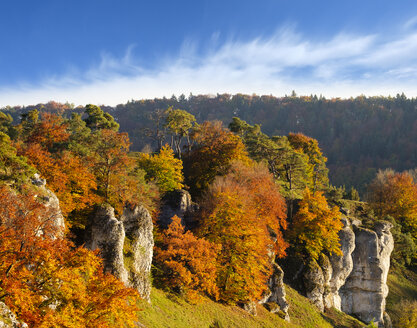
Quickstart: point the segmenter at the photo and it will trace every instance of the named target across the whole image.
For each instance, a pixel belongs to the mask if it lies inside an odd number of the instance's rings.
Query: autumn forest
[[[298,96],[294,93],[284,97],[218,94],[214,96],[193,95],[158,99],[133,101],[113,107],[88,104],[84,107],[52,102],[25,107],[3,107],[0,112],[0,299],[20,320],[32,327],[137,327],[141,320],[141,291],[121,282],[103,257],[100,249],[89,250],[85,236],[91,232],[93,219],[100,207],[112,207],[116,217],[121,217],[126,209],[141,205],[150,213],[153,223],[152,285],[193,305],[207,299],[229,306],[248,307],[264,298],[271,286],[271,277],[282,267],[285,283],[308,296],[311,290],[298,277],[304,268],[325,267],[324,263],[344,256],[341,230],[346,229],[346,218],[359,217],[361,229],[378,232],[378,223],[389,223],[395,246],[391,256],[391,264],[399,270],[417,270],[417,100],[403,96],[339,99],[327,99],[321,96]],[[192,199],[192,209],[185,216],[175,215],[162,222],[168,198],[181,189]],[[58,225],[48,191],[57,197],[64,223]],[[393,313],[393,323],[412,328],[412,323],[402,323]],[[125,267],[131,266],[125,258],[131,250],[124,243]],[[417,321],[417,307],[409,305],[410,313]],[[43,189],[35,182],[43,179],[46,184]],[[367,324],[366,317],[356,316]]]

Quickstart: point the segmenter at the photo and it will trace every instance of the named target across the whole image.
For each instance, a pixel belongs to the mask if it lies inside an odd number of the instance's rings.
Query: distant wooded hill
[[[303,97],[291,96],[283,97],[218,94],[217,96],[194,95],[148,100],[131,101],[114,107],[102,106],[103,110],[112,114],[120,124],[120,130],[128,132],[132,143],[132,150],[140,151],[147,145],[152,146],[154,141],[146,134],[146,129],[153,129],[155,124],[155,113],[157,109],[164,110],[169,107],[184,109],[194,115],[200,123],[205,120],[221,120],[227,126],[235,115],[251,124],[261,124],[263,132],[269,135],[285,135],[291,132],[301,132],[318,140],[321,148],[327,157],[331,183],[337,185],[354,186],[360,190],[372,179],[379,168],[392,168],[399,171],[417,168],[417,98],[408,99],[404,94],[393,97],[360,97],[348,99],[327,99],[315,96]],[[11,114],[18,123],[20,114],[37,107],[40,111],[68,113],[73,111],[82,112],[85,108],[74,108],[70,105],[51,102],[47,104],[25,107],[9,107],[1,109],[6,113]]]

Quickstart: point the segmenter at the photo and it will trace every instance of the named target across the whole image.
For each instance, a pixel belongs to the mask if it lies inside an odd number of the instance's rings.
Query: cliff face
[[[42,202],[48,210],[49,216],[53,216],[47,218],[54,226],[54,231],[53,235],[48,237],[55,238],[63,238],[65,233],[65,220],[62,214],[57,196],[50,190],[46,186],[46,180],[41,178],[40,178],[39,174],[35,174],[31,180],[32,184],[38,187],[39,192],[37,196]]]
[[[352,254],[355,248],[355,235],[352,229],[352,226],[347,218],[342,218],[342,220],[344,227],[339,233],[341,248],[344,256],[336,256],[334,255],[330,257],[330,263],[332,271],[331,277],[328,286],[330,287],[324,297],[324,306],[327,308],[335,307],[336,309],[341,310],[341,297],[339,293],[340,288],[344,285],[353,268],[353,263]]]
[[[124,265],[123,246],[124,248],[125,232],[123,223],[115,217],[114,209],[109,206],[99,206],[91,218],[91,225],[87,231],[85,241],[86,241],[85,246],[92,250],[100,249],[100,255],[104,261],[104,270],[111,273],[126,284],[128,281],[128,273]]]
[[[151,287],[150,276],[150,272],[153,253],[153,226],[152,219],[148,211],[142,206],[137,206],[132,209],[126,207],[120,219],[115,217],[114,209],[109,206],[98,207],[91,219],[91,224],[87,230],[85,239],[86,243],[86,247],[92,250],[99,249],[104,260],[105,270],[113,274],[128,286],[136,288],[145,300],[150,301],[150,293]]]
[[[158,219],[158,224],[163,228],[167,228],[170,223],[172,222],[171,218],[175,215],[181,218],[181,224],[190,229],[194,223],[193,216],[198,209],[198,205],[192,201],[191,196],[188,191],[180,189],[182,190],[176,190],[169,192],[163,197],[161,210]]]
[[[377,223],[374,231],[360,227],[360,220],[353,220],[354,224],[350,223],[348,218],[343,218],[344,227],[339,234],[343,256],[333,256],[329,258],[323,255],[318,263],[312,260],[303,272],[303,280],[307,297],[322,311],[326,308],[334,307],[348,314],[354,315],[368,324],[373,320],[379,327],[384,327],[385,298],[388,294],[387,277],[390,265],[390,256],[394,246],[393,236],[390,232],[392,225],[388,223]]]
[[[289,312],[289,304],[286,299],[286,294],[285,287],[283,279],[284,277],[284,273],[282,269],[278,264],[274,263],[273,272],[271,276],[268,281],[268,285],[269,291],[259,303],[264,304],[267,309],[272,313],[276,313],[282,318],[287,321],[290,321]]]
[[[347,218],[342,218],[344,227],[339,233],[341,248],[343,255],[339,256],[334,255],[329,258],[323,254],[318,261],[310,261],[303,273],[303,279],[306,295],[322,312],[326,308],[334,307],[341,311],[341,297],[339,293],[340,289],[345,283],[353,268],[353,264],[352,253],[355,247],[355,235],[352,229],[350,222]]]
[[[355,238],[355,249],[352,256],[354,266],[352,271],[341,290],[341,308],[343,312],[356,315],[362,320],[366,322],[373,320],[381,327],[384,327],[384,322],[385,300],[388,294],[387,277],[390,265],[390,255],[394,246],[393,236],[390,232],[392,225],[389,223],[378,223],[374,231],[354,226]]]
[[[125,258],[131,256],[130,260],[124,262],[128,264],[129,281],[129,285],[137,289],[143,298],[149,301],[151,289],[150,274],[153,255],[153,248],[154,244],[153,235],[153,227],[152,218],[149,212],[142,206],[135,206],[133,209],[125,208],[121,220],[124,226],[126,237],[124,245],[125,245]]]

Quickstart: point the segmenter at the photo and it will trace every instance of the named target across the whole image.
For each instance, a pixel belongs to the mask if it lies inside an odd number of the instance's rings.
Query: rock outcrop
[[[248,302],[243,304],[243,309],[250,314],[254,316],[258,315],[257,314],[257,311],[256,302],[252,301]]]
[[[340,288],[344,285],[353,268],[353,263],[352,254],[355,248],[355,235],[352,229],[352,227],[348,219],[344,217],[342,218],[343,228],[339,233],[340,243],[343,254],[342,256],[334,255],[330,256],[330,261],[332,273],[326,290],[324,296],[324,307],[327,308],[335,307],[336,309],[341,310],[341,298],[339,292]]]
[[[273,313],[277,313],[281,318],[287,321],[290,321],[289,313],[288,312],[289,308],[289,304],[286,299],[286,294],[284,282],[283,280],[284,276],[284,272],[278,264],[274,263],[274,267],[273,272],[271,276],[268,281],[269,292],[265,296],[259,303],[263,304],[269,311]]]
[[[60,238],[64,237],[65,231],[65,220],[62,214],[58,199],[56,195],[50,190],[46,186],[46,180],[41,178],[39,174],[35,174],[31,180],[32,184],[38,187],[39,192],[37,196],[45,206],[48,211],[48,216],[47,220],[52,223],[54,232],[52,238]]]
[[[385,298],[388,294],[387,277],[390,265],[390,255],[394,247],[394,243],[392,235],[390,231],[392,224],[387,222],[377,223],[374,231],[356,226],[354,226],[355,240],[355,249],[352,255],[353,263],[353,269],[340,291],[342,311],[349,314],[353,314],[363,321],[368,323],[373,320],[379,327],[384,327]]]
[[[315,260],[311,260],[305,268],[303,272],[303,280],[305,289],[306,297],[310,299],[317,307],[320,311],[324,311],[324,306],[325,292],[329,285],[332,273],[332,269],[328,257],[323,254],[320,259],[320,264]]]
[[[349,219],[343,216],[342,221],[344,225],[343,229],[339,233],[340,243],[343,256],[333,255],[330,258],[322,254],[318,263],[315,261],[310,261],[303,271],[303,280],[306,296],[322,311],[326,308],[334,307],[341,311],[341,298],[339,292],[353,268],[352,252],[355,250],[355,235],[352,229]]]
[[[162,205],[160,214],[158,218],[158,224],[163,228],[167,228],[170,223],[172,222],[171,218],[175,215],[181,218],[181,224],[190,229],[193,225],[193,217],[195,213],[198,209],[198,205],[192,201],[191,196],[188,191],[180,189],[169,192],[162,198]]]
[[[322,311],[326,308],[334,307],[348,314],[354,315],[366,323],[374,322],[380,327],[385,327],[384,322],[389,321],[385,309],[385,299],[388,294],[387,277],[390,265],[390,256],[394,246],[393,236],[390,232],[392,224],[387,222],[377,222],[373,230],[361,227],[361,221],[354,218],[350,221],[346,216],[342,220],[345,226],[339,233],[341,248],[343,256],[332,255],[329,259],[326,255],[321,256],[318,262],[310,261],[303,270],[302,275],[305,293],[308,298]]]
[[[97,208],[91,218],[91,224],[88,228],[86,234],[86,241],[85,246],[92,250],[100,249],[100,255],[104,261],[104,270],[111,273],[126,284],[128,283],[128,273],[125,267],[123,251],[125,238],[125,230],[122,222],[115,217],[114,209],[112,207],[103,205]]]
[[[153,238],[153,227],[152,218],[149,212],[142,206],[136,206],[132,209],[125,207],[121,220],[123,223],[126,237],[125,242],[125,258],[131,256],[131,258],[124,262],[131,266],[128,268],[129,276],[129,285],[137,289],[142,297],[147,300],[150,300],[151,285],[150,278],[150,273],[152,261],[154,241]]]
[[[138,290],[142,298],[150,301],[150,293],[151,287],[150,276],[150,272],[153,253],[153,226],[152,219],[148,211],[142,206],[136,206],[133,208],[126,207],[120,219],[115,217],[114,209],[109,206],[99,206],[91,218],[91,223],[87,230],[85,239],[87,248],[94,250],[99,249],[104,261],[105,270],[113,274],[127,285]]]
[[[15,314],[10,310],[8,306],[2,302],[0,302],[0,328],[26,328],[29,326],[25,323],[19,322],[16,318]]]

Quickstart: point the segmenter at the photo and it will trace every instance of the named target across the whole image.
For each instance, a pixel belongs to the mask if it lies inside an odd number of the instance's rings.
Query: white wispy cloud
[[[134,46],[129,46],[123,58],[117,58],[107,53],[103,53],[98,64],[83,72],[74,68],[68,73],[62,76],[53,76],[37,84],[23,84],[0,89],[0,106],[33,104],[52,100],[82,104],[90,103],[114,105],[128,100],[185,94],[194,94],[237,93],[285,95],[295,90],[300,94],[322,94],[329,97],[348,97],[362,94],[371,95],[394,95],[399,92],[404,92],[409,96],[417,96],[417,33],[413,29],[413,17],[400,35],[392,36],[373,34],[353,35],[342,31],[327,39],[310,40],[292,28],[282,28],[269,37],[261,37],[250,40],[230,40],[220,44],[218,32],[208,41],[209,47],[203,48],[191,39],[187,41],[180,47],[176,56],[166,56],[151,68],[139,65]]]
[[[404,30],[407,30],[413,28],[417,23],[417,16],[414,16],[412,17],[405,22],[402,27],[403,27]]]

